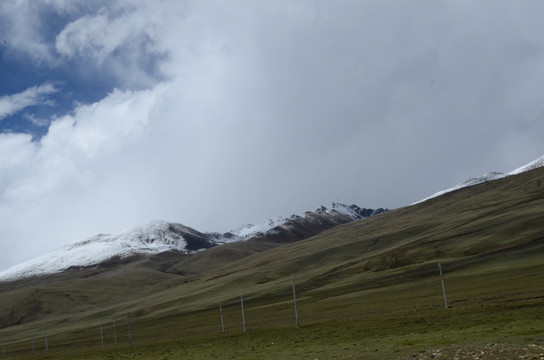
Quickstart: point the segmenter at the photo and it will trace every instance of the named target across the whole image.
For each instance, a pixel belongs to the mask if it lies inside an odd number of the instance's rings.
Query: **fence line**
[[[300,329],[300,321],[297,298],[296,287],[294,275],[291,275],[291,282],[293,302],[295,313],[296,329]],[[242,317],[242,331],[247,332],[246,321],[246,309],[243,294],[240,294],[240,306]],[[126,310],[126,319],[128,346],[133,348],[133,339],[131,329],[131,321],[129,312]],[[222,300],[219,303],[219,307],[221,323],[221,332],[225,332],[224,304]],[[45,354],[49,352],[49,339],[48,330],[44,325],[43,329],[44,347]],[[117,322],[114,320],[111,322],[113,331],[114,345],[118,344]],[[100,346],[105,348],[104,333],[104,329],[102,323],[99,323],[100,339]],[[213,331],[211,323],[207,323],[200,326],[202,333]],[[227,308],[231,308],[231,313],[234,314],[239,310],[236,310],[236,302],[231,300],[230,304],[227,300]],[[282,307],[285,305],[280,305],[281,309],[277,309],[268,313],[283,313],[288,311],[291,306]],[[419,300],[414,311],[416,311],[431,282],[436,274],[436,270],[426,287],[423,295]],[[181,327],[180,330],[194,333],[198,329],[191,325],[190,327]],[[73,345],[78,343],[82,344],[89,343],[90,337],[85,335]],[[31,336],[31,350],[34,355],[36,349],[35,342],[36,336]],[[7,344],[2,344],[3,355],[6,356],[6,345],[9,347],[10,343]],[[284,324],[286,320],[278,320],[278,324]],[[77,330],[84,332],[91,332],[90,327],[86,330]],[[96,335],[91,335],[95,340],[90,339],[96,344]],[[335,318],[334,314],[330,313],[326,316]],[[53,332],[57,337],[63,333],[58,333]],[[96,334],[96,326],[91,334]],[[24,341],[17,341],[16,344],[20,344]],[[268,322],[268,324],[273,324],[273,322]],[[22,350],[17,350],[18,354]],[[445,298],[446,304],[447,308],[447,301]],[[363,316],[363,312],[359,316]]]

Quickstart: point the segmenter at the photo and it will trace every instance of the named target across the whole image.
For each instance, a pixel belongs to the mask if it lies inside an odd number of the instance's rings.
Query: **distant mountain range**
[[[181,224],[156,220],[145,225],[124,231],[117,235],[100,234],[78,243],[68,245],[21,264],[12,267],[0,273],[0,282],[7,282],[22,279],[97,266],[112,264],[120,260],[128,262],[135,258],[171,253],[176,257],[182,256],[187,257],[202,253],[209,249],[219,247],[225,244],[252,241],[270,244],[280,244],[298,241],[311,237],[335,226],[374,216],[389,210],[383,208],[375,209],[362,208],[356,205],[346,205],[333,202],[330,206],[322,206],[314,211],[309,211],[299,215],[271,218],[254,225],[250,224],[225,233],[202,232]],[[485,175],[469,179],[453,187],[436,193],[418,203],[459,189],[521,173],[544,166],[544,156],[508,173],[491,172]]]
[[[152,255],[170,251],[191,255],[222,244],[257,239],[279,242],[292,242],[307,238],[335,226],[375,215],[388,210],[359,208],[356,204],[348,206],[337,202],[327,206],[323,206],[313,211],[309,211],[301,215],[271,218],[255,225],[245,225],[226,233],[201,232],[182,224],[156,220],[145,225],[124,231],[117,235],[100,234],[78,243],[68,245],[31,260],[12,267],[0,273],[0,283],[30,277],[56,273],[69,269],[83,268],[107,262],[113,259],[125,259],[136,256]]]

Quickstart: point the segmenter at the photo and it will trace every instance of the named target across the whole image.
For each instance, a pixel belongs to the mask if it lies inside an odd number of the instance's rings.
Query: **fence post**
[[[241,303],[242,316],[243,326],[243,330],[245,333],[246,329],[245,319],[244,306],[243,297],[244,296],[240,295]]]
[[[115,321],[113,321],[113,325],[114,339],[114,344],[117,345],[117,339],[116,328]]]
[[[297,303],[295,286],[294,277],[294,275],[292,275],[292,282],[293,294],[295,311],[296,321],[296,328],[299,329],[300,327],[299,317]]]
[[[222,305],[221,300],[219,304],[220,309],[221,325],[223,334],[225,331],[224,325],[224,321],[223,314]]]
[[[48,351],[48,342],[46,329],[44,327],[44,333],[45,349],[46,354]]]
[[[129,346],[132,347],[132,341],[130,325],[129,315],[127,311],[126,315],[127,319],[128,338],[129,340]]]
[[[448,304],[445,287],[444,282],[444,280],[442,270],[440,262],[438,265],[441,279],[442,286],[444,298],[445,304],[445,308],[448,308]]]
[[[102,324],[99,325],[100,329],[101,343],[101,347],[104,347],[104,343],[103,332]]]

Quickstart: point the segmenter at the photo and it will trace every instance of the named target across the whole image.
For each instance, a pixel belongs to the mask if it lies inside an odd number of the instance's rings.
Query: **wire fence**
[[[164,321],[170,324],[175,321],[175,326],[170,325],[165,327],[161,321],[144,311],[127,311],[123,314],[106,315],[99,321],[95,318],[86,326],[81,326],[81,321],[72,321],[70,315],[48,320],[46,324],[39,329],[35,323],[11,328],[0,329],[0,341],[3,357],[19,356],[23,354],[52,355],[57,351],[77,353],[83,349],[118,348],[129,348],[143,344],[150,344],[156,342],[167,342],[186,337],[213,333],[240,332],[249,332],[257,329],[293,327],[297,329],[326,321],[351,321],[361,319],[372,314],[372,309],[357,306],[357,299],[355,296],[349,308],[330,306],[334,299],[328,302],[305,298],[303,293],[297,293],[294,275],[289,284],[292,289],[292,294],[268,301],[263,299],[246,297],[242,293],[238,298],[234,297],[224,300],[218,300],[216,308],[208,308],[197,311],[164,314]],[[415,312],[427,292],[430,283],[436,275],[436,270],[426,287],[415,308],[408,306],[403,311]],[[90,311],[100,313],[102,307],[98,305],[85,310],[78,311],[71,314],[83,314]],[[305,312],[305,308],[311,308],[312,311]],[[1,341],[10,338],[14,339],[10,341]]]

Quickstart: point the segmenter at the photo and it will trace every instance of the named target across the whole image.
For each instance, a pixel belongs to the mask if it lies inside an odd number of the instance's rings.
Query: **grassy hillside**
[[[28,358],[34,344],[36,357],[45,357],[45,332],[48,340],[48,358],[57,359],[175,359],[180,358],[203,359],[333,359],[338,358],[369,359],[442,357],[447,358],[516,358],[544,354],[544,323],[541,319],[544,305],[544,173],[543,168],[522,174],[460,190],[416,205],[395,210],[367,219],[336,227],[310,239],[288,244],[250,242],[227,245],[190,257],[173,254],[114,262],[105,267],[77,270],[47,277],[0,285],[0,339],[6,346],[6,358]],[[292,298],[291,275],[295,275],[301,328],[296,330]],[[440,280],[436,270],[438,262],[442,263],[450,307],[445,309]],[[244,299],[247,332],[242,332],[241,293]],[[218,305],[222,301],[226,333],[222,333]],[[127,313],[131,323],[133,346],[128,346]],[[115,320],[119,344],[113,345],[113,324]],[[105,338],[105,347],[100,346],[100,324]]]

